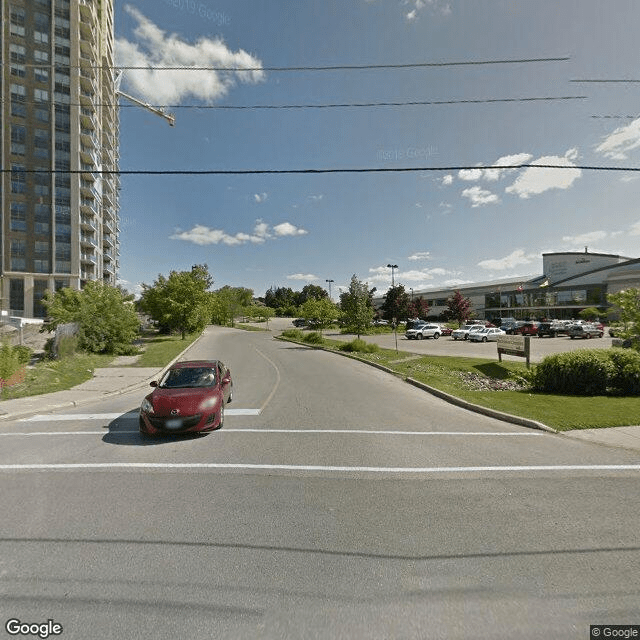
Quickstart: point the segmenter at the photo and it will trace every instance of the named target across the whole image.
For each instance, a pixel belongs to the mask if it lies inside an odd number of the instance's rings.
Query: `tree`
[[[298,315],[297,302],[297,294],[290,288],[280,287],[274,289],[272,286],[265,294],[265,304],[269,307],[274,308],[277,316],[291,316]]]
[[[139,302],[139,307],[161,326],[166,332],[180,331],[183,340],[187,332],[201,331],[209,322],[211,317],[211,301],[208,290],[213,283],[213,279],[206,265],[194,265],[190,271],[171,271],[168,278],[160,275],[152,286],[143,284],[143,293]]]
[[[408,317],[408,309],[410,298],[403,285],[399,284],[389,289],[384,297],[384,301],[381,307],[383,318],[389,321],[397,320],[395,322],[405,321]]]
[[[345,321],[350,330],[357,334],[359,339],[361,334],[366,332],[370,325],[375,313],[372,304],[372,292],[369,291],[367,284],[360,281],[354,273],[351,279],[350,285],[348,291],[344,292],[340,295],[340,306],[344,316]]]
[[[301,315],[321,330],[329,326],[340,316],[340,312],[336,305],[327,298],[317,300],[310,298],[300,307]]]
[[[631,288],[616,293],[607,295],[607,299],[614,307],[614,312],[616,312],[622,325],[620,332],[620,337],[625,338],[640,335],[640,290],[635,288]]]
[[[132,343],[138,334],[140,323],[133,304],[133,297],[120,289],[98,282],[91,281],[86,284],[83,290],[79,291],[68,288],[61,289],[52,296],[48,292],[43,299],[50,320],[47,325],[48,330],[54,330],[59,324],[78,323],[78,344],[79,348],[92,353],[122,354],[131,353],[134,349]]]
[[[446,300],[447,310],[447,316],[452,320],[456,321],[460,325],[466,322],[471,317],[472,307],[470,299],[463,296],[457,289],[452,296]]]
[[[304,286],[302,290],[296,296],[296,301],[297,305],[303,305],[307,300],[312,299],[319,300],[324,299],[328,299],[328,293],[325,289],[317,285],[309,284]]]
[[[234,325],[235,318],[243,314],[245,308],[251,304],[253,297],[253,290],[242,287],[233,287],[226,285],[211,295],[213,305],[212,314],[212,322],[215,324],[227,325],[226,324]]]
[[[580,311],[578,314],[580,318],[585,320],[590,321],[594,320],[599,317],[601,313],[597,307],[591,306],[593,307],[588,307]]]
[[[426,300],[420,297],[411,301],[408,306],[408,315],[413,318],[420,318],[425,319],[428,314],[430,308]]]

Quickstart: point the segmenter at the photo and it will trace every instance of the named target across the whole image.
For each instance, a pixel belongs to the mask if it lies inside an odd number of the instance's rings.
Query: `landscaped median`
[[[640,415],[640,397],[580,396],[533,392],[529,384],[530,374],[523,362],[490,359],[438,356],[425,356],[405,351],[382,349],[370,343],[364,343],[371,352],[345,351],[345,343],[340,341],[314,337],[297,330],[286,330],[279,338],[357,358],[362,361],[382,367],[406,380],[413,381],[468,403],[539,423],[558,431],[634,425],[639,423]]]

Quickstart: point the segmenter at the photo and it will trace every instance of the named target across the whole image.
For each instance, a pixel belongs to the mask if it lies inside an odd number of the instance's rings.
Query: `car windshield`
[[[158,386],[162,388],[183,388],[212,386],[215,382],[216,378],[214,369],[210,367],[187,367],[171,369]]]

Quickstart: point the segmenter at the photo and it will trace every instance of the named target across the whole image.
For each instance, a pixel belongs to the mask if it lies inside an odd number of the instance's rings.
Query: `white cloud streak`
[[[287,222],[275,225],[272,233],[267,223],[257,220],[252,233],[241,232],[234,234],[230,234],[220,229],[213,229],[204,225],[196,225],[188,231],[177,230],[169,239],[186,241],[201,246],[224,244],[228,246],[237,246],[247,244],[261,244],[270,239],[279,237],[304,235],[308,232]]]
[[[473,208],[475,208],[489,204],[494,204],[500,201],[499,197],[495,194],[476,185],[462,191],[461,195],[464,197],[469,199]]]
[[[640,119],[636,119],[626,126],[617,128],[609,135],[596,147],[596,151],[605,157],[614,160],[625,160],[629,158],[629,154],[640,147]]]
[[[520,265],[527,264],[531,264],[534,260],[539,258],[539,255],[534,253],[526,254],[523,249],[516,249],[510,255],[497,259],[490,259],[484,260],[478,263],[478,266],[484,269],[495,271],[499,271],[513,268]]]
[[[526,169],[521,173],[513,184],[505,189],[505,193],[510,193],[526,199],[533,195],[538,195],[550,189],[569,189],[577,179],[581,177],[582,173],[581,169],[547,169],[531,167]],[[559,165],[565,167],[573,167],[578,155],[577,149],[569,149],[564,156],[544,156],[532,162],[533,165]]]
[[[188,67],[221,67],[238,69],[261,68],[262,64],[260,60],[241,49],[235,52],[231,51],[221,38],[200,38],[194,43],[188,43],[175,34],[168,34],[148,19],[138,9],[126,4],[125,9],[137,23],[134,33],[136,41],[132,42],[124,38],[116,39],[116,58],[118,66],[133,67],[183,66]],[[192,96],[209,104],[226,95],[235,82],[254,83],[264,80],[264,71],[221,71],[201,70],[193,71],[173,70],[129,69],[124,73],[124,82],[132,92],[154,104],[177,104],[187,97]]]

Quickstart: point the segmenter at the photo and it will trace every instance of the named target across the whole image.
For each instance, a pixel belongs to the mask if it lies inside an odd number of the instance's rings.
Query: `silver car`
[[[473,331],[478,331],[484,328],[484,325],[478,324],[467,324],[469,325],[464,325],[457,329],[452,332],[451,336],[455,341],[460,339],[467,340],[469,337],[469,333]]]
[[[506,335],[505,331],[499,328],[492,327],[488,327],[482,329],[478,331],[471,332],[469,335],[469,340],[472,341],[480,342],[497,341],[499,336]]]
[[[405,332],[406,339],[416,339],[421,340],[425,338],[431,337],[435,339],[439,338],[442,332],[441,327],[436,324],[428,324],[423,324],[417,325]]]

